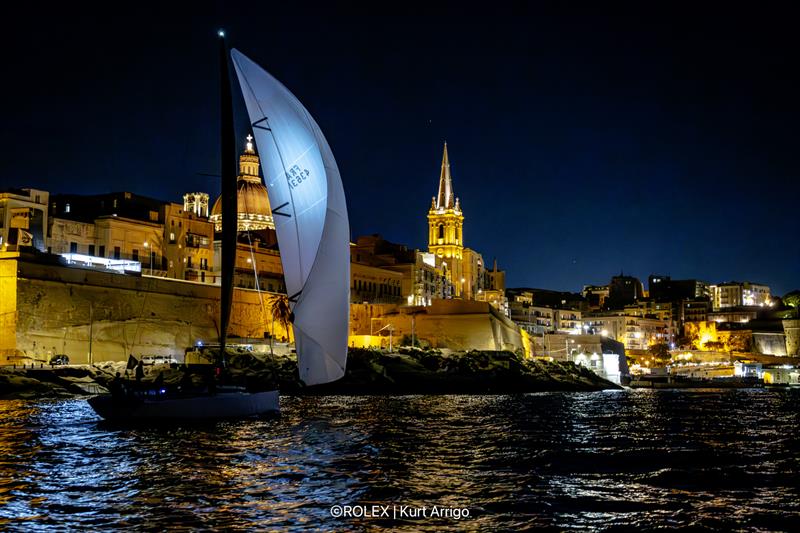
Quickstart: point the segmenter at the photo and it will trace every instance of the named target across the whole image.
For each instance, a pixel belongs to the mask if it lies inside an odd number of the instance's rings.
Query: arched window
[[[439,224],[438,229],[438,237],[439,239],[443,239],[444,237],[444,226],[443,224]]]

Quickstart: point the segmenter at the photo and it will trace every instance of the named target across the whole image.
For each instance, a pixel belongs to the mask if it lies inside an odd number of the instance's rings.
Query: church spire
[[[448,153],[447,150],[447,144],[445,141],[443,156],[438,193],[436,200],[436,209],[454,209],[456,201],[453,190]]]

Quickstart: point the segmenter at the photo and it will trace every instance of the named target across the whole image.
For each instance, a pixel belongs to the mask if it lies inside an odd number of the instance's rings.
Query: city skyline
[[[424,250],[427,210],[436,188],[443,141],[448,142],[455,191],[465,212],[464,242],[508,272],[508,285],[577,291],[585,284],[601,284],[622,270],[645,280],[650,273],[701,279],[714,283],[736,280],[766,283],[779,295],[797,288],[800,253],[791,243],[798,230],[797,216],[779,200],[798,196],[795,132],[791,129],[798,105],[790,99],[794,53],[783,44],[780,24],[770,35],[760,22],[726,21],[726,26],[582,16],[477,21],[453,17],[444,28],[434,19],[342,19],[337,32],[321,19],[310,19],[301,39],[292,39],[291,15],[277,16],[275,48],[264,44],[245,17],[210,11],[175,26],[178,13],[164,13],[162,20],[135,14],[123,25],[95,18],[64,25],[54,14],[11,30],[22,52],[11,60],[18,84],[2,89],[11,105],[3,133],[4,156],[0,165],[3,187],[39,187],[53,192],[96,193],[124,190],[173,201],[192,189],[218,194],[217,180],[200,174],[217,172],[216,26],[226,26],[234,44],[261,60],[308,104],[326,132],[342,172],[350,209],[352,238],[371,233]],[[750,28],[751,41],[732,39],[741,28]],[[247,132],[239,103],[239,138]],[[398,39],[413,26],[415,41]],[[257,6],[249,6],[250,16],[259,16]],[[340,31],[344,28],[362,28],[362,33]]]

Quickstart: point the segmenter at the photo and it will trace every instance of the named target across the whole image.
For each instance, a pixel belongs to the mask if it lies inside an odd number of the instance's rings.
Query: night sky
[[[298,13],[278,12],[264,2],[230,3],[165,11],[156,4],[104,4],[109,8],[81,14],[34,3],[29,12],[6,13],[2,38],[3,55],[0,187],[34,187],[57,192],[96,193],[125,190],[177,202],[185,191],[219,192],[219,180],[201,174],[218,172],[218,101],[217,28],[225,27],[231,43],[282,81],[314,115],[331,145],[343,177],[353,237],[372,232],[419,249],[428,246],[426,213],[436,192],[444,140],[448,142],[455,191],[465,212],[464,242],[507,271],[507,284],[577,291],[584,284],[603,284],[622,270],[644,280],[651,272],[709,281],[750,280],[769,284],[778,295],[800,287],[800,163],[798,45],[795,19],[787,14],[727,16],[607,16],[598,12],[466,14],[455,4],[442,12],[390,17],[371,17],[298,4]],[[249,130],[239,95],[237,119],[241,142]]]

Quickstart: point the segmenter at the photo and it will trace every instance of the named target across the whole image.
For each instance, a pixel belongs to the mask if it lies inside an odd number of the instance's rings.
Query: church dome
[[[244,231],[270,229],[274,229],[274,223],[271,211],[267,190],[263,184],[259,175],[259,158],[254,151],[251,136],[248,136],[247,148],[240,158],[240,173],[237,179],[237,206],[238,231]],[[213,206],[210,218],[215,227],[215,231],[221,231],[221,197],[218,197]]]

